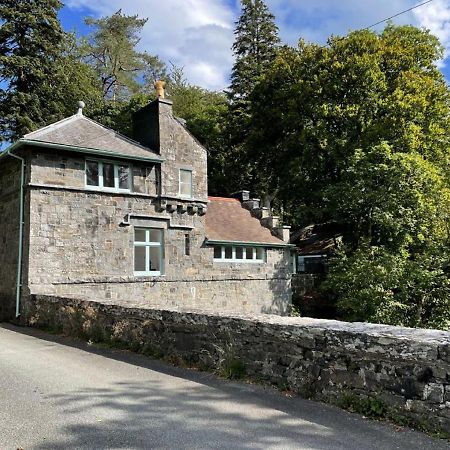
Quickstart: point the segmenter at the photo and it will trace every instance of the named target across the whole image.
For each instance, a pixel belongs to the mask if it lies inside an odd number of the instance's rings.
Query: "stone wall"
[[[269,383],[316,399],[335,402],[343,398],[372,399],[378,407],[395,412],[397,419],[413,421],[432,431],[444,431],[450,435],[450,333],[437,331],[312,319],[263,315],[210,315],[169,310],[135,309],[114,305],[45,296],[33,296],[27,304],[25,316],[29,325],[46,327],[94,340],[121,344],[141,352],[208,369],[220,366],[221,361],[239,360],[249,378]]]
[[[312,274],[297,273],[292,275],[292,291],[293,299],[299,300],[308,292],[318,287],[322,279],[322,275]]]
[[[261,312],[286,314],[290,307],[290,266],[289,249],[267,249],[267,261],[263,264],[213,262],[213,248],[205,245],[205,216],[182,208],[169,212],[159,207],[159,198],[146,192],[116,193],[84,190],[84,158],[79,155],[62,155],[41,151],[32,154],[31,181],[29,188],[30,210],[29,273],[26,286],[29,293],[65,295],[108,302],[119,302],[125,306],[154,307],[181,307],[215,311]],[[164,232],[165,254],[164,275],[156,277],[136,277],[133,270],[134,252],[134,226],[163,228]],[[134,186],[143,184],[145,167],[134,163]],[[190,254],[185,254],[185,236],[189,234]]]
[[[10,157],[7,157],[2,160],[1,166],[0,189],[0,321],[14,318],[15,291],[17,271],[18,249],[19,221],[19,210],[20,174],[21,166],[20,162]]]

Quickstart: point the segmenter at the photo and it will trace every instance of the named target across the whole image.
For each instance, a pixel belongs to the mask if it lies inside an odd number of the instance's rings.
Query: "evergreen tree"
[[[252,180],[253,176],[252,163],[249,158],[246,145],[246,141],[251,120],[249,98],[256,84],[260,78],[275,59],[279,42],[278,29],[271,14],[263,0],[241,0],[242,12],[235,29],[235,39],[233,50],[236,59],[232,70],[230,87],[227,93],[230,104],[229,113],[227,118],[226,137],[228,141],[223,154],[217,155],[222,163],[222,167],[216,166],[216,171],[223,174],[219,179],[223,181],[222,185],[213,186],[214,191],[225,195],[235,190],[246,188],[253,190]]]
[[[84,22],[93,28],[93,33],[87,38],[82,41],[81,49],[84,53],[86,61],[96,70],[101,81],[104,99],[123,100],[139,91],[141,78],[148,83],[165,74],[165,65],[155,56],[138,52],[136,48],[140,40],[140,34],[148,19],[140,19],[137,15],[131,16],[124,15],[120,10],[111,16],[104,17],[99,19],[87,18]]]
[[[0,78],[3,87],[0,91],[0,108],[2,112],[0,120],[0,140],[13,140],[45,123],[47,119],[55,115],[54,104],[48,96],[55,81],[55,75],[58,57],[61,53],[61,45],[64,39],[64,33],[57,18],[57,14],[62,5],[59,0],[3,0],[0,6]]]
[[[270,12],[263,0],[242,0],[242,13],[236,25],[235,34],[235,41],[232,48],[236,59],[231,76],[231,83],[229,95],[232,102],[238,102],[243,100],[247,100],[249,95],[252,91],[258,78],[264,72],[274,59],[276,55],[276,48],[279,43],[278,29],[274,21],[274,17]]]

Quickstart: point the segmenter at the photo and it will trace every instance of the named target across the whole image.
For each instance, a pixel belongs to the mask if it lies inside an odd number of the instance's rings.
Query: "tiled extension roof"
[[[252,217],[250,212],[242,206],[239,200],[231,198],[213,197],[209,197],[209,203],[206,215],[206,234],[209,241],[229,242],[258,243],[278,246],[279,245],[286,245],[283,241],[272,234],[270,230],[262,226],[260,222],[257,218]]]
[[[152,150],[143,146],[137,142],[101,125],[90,119],[80,114],[75,115],[25,135],[21,140],[26,143],[58,145],[84,149],[91,149],[93,152],[98,151],[105,155],[117,156],[147,159],[159,159],[159,156]]]

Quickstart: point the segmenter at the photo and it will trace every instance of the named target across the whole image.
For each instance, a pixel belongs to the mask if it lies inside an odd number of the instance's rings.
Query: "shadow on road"
[[[60,336],[48,335],[38,330],[2,324],[3,328],[45,341],[51,345],[58,344],[75,348],[106,358],[129,364],[130,377],[101,388],[89,387],[71,390],[69,385],[66,393],[49,396],[48,400],[64,415],[64,433],[68,439],[49,442],[34,449],[85,449],[118,448],[136,449],[167,448],[191,449],[196,448],[234,449],[305,448],[321,450],[384,449],[445,448],[445,443],[408,430],[398,432],[393,426],[367,421],[360,417],[329,406],[295,397],[289,398],[272,389],[241,383],[231,383],[209,374],[170,366],[164,363],[128,352],[94,347],[83,342]],[[139,370],[142,381],[137,374],[138,367],[155,372],[154,376],[148,376],[148,372]],[[91,417],[92,423],[76,420],[81,415]]]

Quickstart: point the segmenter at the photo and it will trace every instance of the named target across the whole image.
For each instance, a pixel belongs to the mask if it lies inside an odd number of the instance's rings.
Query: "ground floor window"
[[[134,233],[134,274],[138,276],[156,276],[164,274],[164,249],[163,230],[155,228],[135,228]]]
[[[308,273],[312,274],[319,273],[324,273],[326,269],[326,255],[307,255],[305,256],[298,256],[297,263],[297,269],[298,273]]]
[[[262,263],[266,261],[266,249],[262,247],[255,247],[233,246],[214,246],[214,261],[221,262],[259,263]]]

